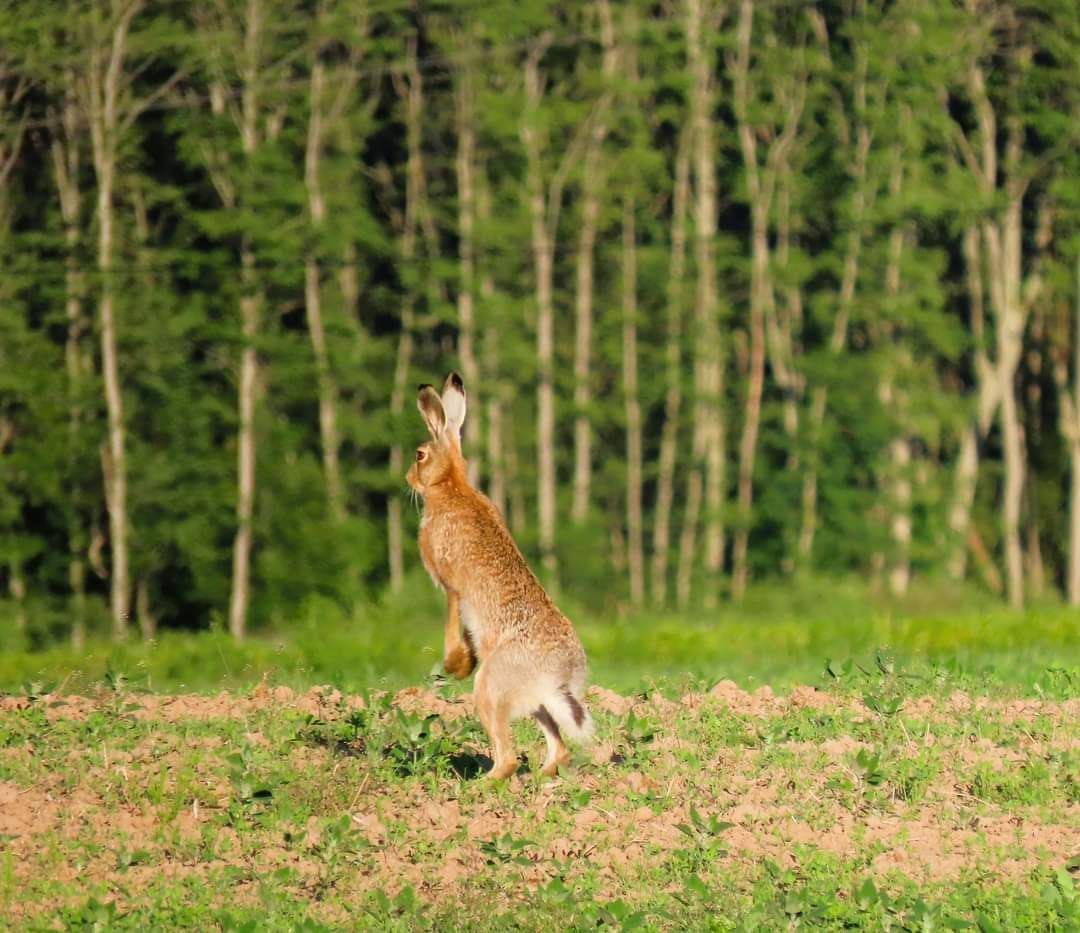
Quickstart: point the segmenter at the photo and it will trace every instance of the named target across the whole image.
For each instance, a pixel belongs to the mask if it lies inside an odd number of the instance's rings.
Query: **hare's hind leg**
[[[544,705],[540,705],[538,709],[533,714],[541,726],[547,742],[547,757],[541,769],[541,774],[545,776],[557,776],[559,766],[569,764],[569,754],[562,740],[558,726],[551,714]]]
[[[509,778],[517,769],[518,761],[513,745],[510,724],[510,697],[504,686],[508,683],[498,652],[485,660],[477,672],[474,692],[478,716],[493,745],[493,766],[486,776],[495,779]]]

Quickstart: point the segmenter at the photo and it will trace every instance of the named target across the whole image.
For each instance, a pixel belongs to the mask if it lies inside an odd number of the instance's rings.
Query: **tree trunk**
[[[980,256],[980,238],[977,226],[972,225],[965,231],[963,246],[971,328],[975,346],[974,353],[978,408],[975,419],[965,428],[957,461],[952,505],[950,509],[949,524],[953,537],[946,568],[952,580],[961,581],[966,576],[970,521],[977,485],[979,460],[978,441],[989,429],[997,403],[997,385],[994,379],[984,343],[985,331],[985,316],[982,266]]]
[[[14,604],[15,614],[15,623],[16,631],[23,635],[26,631],[28,626],[28,619],[26,605],[26,585],[20,561],[13,557],[9,562],[9,594]]]
[[[981,233],[986,259],[990,304],[995,321],[996,349],[992,372],[987,374],[994,386],[993,393],[987,392],[986,408],[1000,407],[1005,476],[1002,498],[1002,530],[1005,553],[1008,602],[1016,608],[1024,604],[1024,573],[1020,529],[1025,467],[1025,446],[1014,379],[1020,362],[1027,312],[1022,296],[1022,205],[1028,182],[1021,174],[1022,128],[1014,117],[1000,134],[997,117],[988,94],[982,67],[974,60],[967,70],[968,87],[978,130],[974,147],[960,131],[965,158],[984,196],[1004,194],[1004,209],[997,217],[989,216],[982,221]],[[999,171],[998,148],[1000,136],[1006,141]]]
[[[766,305],[765,330],[767,338],[768,356],[773,376],[782,394],[782,421],[787,447],[786,468],[793,473],[799,472],[802,464],[801,438],[799,433],[800,415],[806,383],[805,377],[800,369],[804,310],[802,290],[800,284],[790,281],[782,288],[786,299],[780,304]],[[779,204],[776,238],[776,261],[783,275],[790,280],[792,263],[792,245],[794,236],[792,187],[794,183],[794,174],[790,162],[786,160],[778,170]],[[785,526],[786,552],[781,558],[781,568],[787,573],[793,573],[799,565],[797,543],[793,536],[796,526]]]
[[[1023,418],[1027,443],[1035,450],[1043,449],[1045,442],[1042,427],[1042,381],[1046,335],[1046,316],[1041,310],[1033,309],[1028,314],[1031,320],[1031,338],[1024,354],[1025,368],[1027,377],[1024,381]],[[1046,587],[1046,567],[1042,555],[1038,485],[1038,478],[1032,471],[1026,471],[1025,492],[1025,534],[1026,543],[1024,558],[1027,593],[1034,599],[1043,598]],[[1029,275],[1029,285],[1038,275],[1037,269],[1042,259],[1041,248],[1033,260],[1033,270]],[[1047,243],[1050,238],[1049,228],[1046,233]]]
[[[556,503],[554,392],[553,379],[554,355],[553,255],[541,175],[540,146],[536,123],[542,95],[539,65],[545,46],[539,44],[530,50],[525,63],[525,85],[527,109],[522,129],[527,158],[527,185],[532,228],[532,245],[537,305],[537,402],[538,408],[537,431],[539,541],[542,567],[550,583],[556,585],[558,568],[555,550]]]
[[[407,163],[405,204],[401,233],[401,258],[408,277],[408,286],[402,309],[401,322],[390,405],[396,423],[404,411],[408,380],[414,344],[416,290],[414,272],[417,255],[417,240],[419,189],[423,171],[421,149],[421,119],[423,107],[422,79],[416,62],[415,43],[410,43],[408,83],[399,86],[398,93],[406,98]],[[388,520],[388,538],[390,583],[392,591],[398,592],[403,584],[404,570],[401,496],[391,493],[387,500]],[[395,444],[390,451],[390,471],[392,481],[403,480],[404,454],[400,444]]]
[[[625,407],[627,455],[626,505],[627,517],[627,550],[631,603],[636,608],[643,604],[645,595],[644,558],[642,535],[642,434],[640,401],[638,395],[637,335],[637,279],[636,236],[633,199],[627,197],[624,202],[623,225],[623,384]]]
[[[1080,606],[1080,440],[1072,440],[1069,447],[1070,461],[1070,478],[1069,549],[1068,553],[1067,594],[1069,606]],[[1074,386],[1075,398],[1074,405],[1080,405],[1080,391]]]
[[[902,596],[906,594],[910,580],[910,552],[912,533],[912,521],[910,509],[912,488],[910,476],[911,464],[911,444],[907,437],[898,437],[890,442],[890,464],[893,477],[891,484],[891,513],[890,530],[893,543],[893,552],[889,572],[889,587],[893,595]]]
[[[892,542],[891,552],[886,560],[889,590],[895,596],[904,596],[910,581],[911,503],[911,443],[906,430],[907,418],[905,392],[897,383],[897,371],[905,369],[905,350],[897,350],[886,364],[886,370],[878,394],[898,433],[889,443],[885,482],[890,534]],[[905,228],[897,221],[890,232],[885,277],[886,320],[882,325],[883,341],[892,346],[902,339],[894,319],[901,291],[901,265],[905,240]],[[889,184],[890,197],[895,203],[901,197],[904,173],[904,157],[901,145],[896,144]]]
[[[1006,390],[1003,386],[1002,403],[1003,442],[1005,457],[1005,487],[1003,491],[1003,533],[1005,543],[1008,596],[1009,604],[1016,608],[1022,607],[1024,600],[1023,556],[1020,538],[1020,524],[1024,479],[1023,429],[1020,423],[1015,397],[1011,384]]]
[[[71,590],[72,646],[77,651],[84,649],[86,637],[86,556],[87,537],[82,513],[83,483],[79,458],[84,428],[83,391],[93,365],[84,346],[87,328],[84,312],[85,276],[80,268],[79,259],[81,193],[78,180],[80,163],[78,115],[74,74],[69,68],[64,75],[64,104],[58,120],[62,130],[54,135],[51,145],[54,174],[64,227],[65,249],[65,304],[67,327],[65,347],[65,365],[68,395],[68,466],[71,476],[71,503],[68,530],[68,579]]]
[[[679,549],[679,561],[676,579],[676,605],[680,610],[686,608],[690,600],[694,564],[695,532],[700,513],[702,494],[702,470],[698,464],[703,453],[696,444],[692,452],[695,462],[688,474],[683,524],[680,536]]]
[[[252,526],[256,476],[255,410],[258,373],[258,360],[254,343],[259,332],[259,297],[255,292],[255,256],[246,237],[241,252],[241,271],[244,293],[240,301],[241,324],[244,347],[242,352],[238,396],[237,479],[236,533],[234,538],[232,580],[229,613],[229,630],[235,639],[242,640],[246,633],[247,612],[250,598],[250,558],[252,546]]]
[[[234,638],[239,641],[245,637],[250,596],[250,569],[253,533],[253,515],[256,487],[256,440],[255,431],[256,397],[259,373],[255,342],[259,334],[261,297],[257,279],[255,253],[249,236],[244,234],[241,245],[241,278],[242,292],[239,305],[243,343],[238,392],[237,482],[236,531],[234,539],[232,578],[229,612],[229,629]],[[259,103],[257,84],[263,23],[260,0],[248,0],[244,20],[241,76],[242,84],[240,125],[241,145],[245,165],[249,168],[259,143],[258,121]]]
[[[783,411],[782,422],[788,445],[787,465],[790,470],[799,470],[800,454],[798,445],[799,407],[804,388],[804,381],[795,363],[800,350],[803,311],[803,301],[801,289],[798,285],[788,284],[783,289],[787,299],[778,307],[775,301],[766,307],[765,329],[767,337],[768,355],[775,379],[783,394]],[[792,241],[792,193],[793,171],[786,161],[779,171],[779,215],[776,237],[776,256],[779,269],[790,277]]]
[[[742,432],[740,441],[737,484],[738,524],[734,534],[732,581],[732,596],[737,601],[743,599],[748,579],[748,540],[752,515],[753,471],[763,390],[765,353],[764,322],[774,303],[774,293],[770,270],[769,217],[774,181],[771,167],[763,170],[759,167],[755,127],[750,122],[750,64],[754,6],[752,0],[741,0],[733,65],[734,105],[738,135],[746,176],[751,212],[751,272],[748,377]]]
[[[955,581],[961,581],[966,577],[967,554],[967,536],[977,483],[978,467],[978,445],[977,432],[974,424],[969,424],[964,429],[956,463],[953,499],[949,513],[949,524],[952,540],[946,566],[948,574]]]
[[[508,441],[503,425],[503,416],[508,407],[508,388],[500,363],[499,330],[494,326],[485,328],[483,332],[485,368],[488,381],[486,390],[487,426],[488,495],[509,525],[507,505],[509,483],[506,445]],[[478,171],[475,204],[477,221],[486,226],[491,216],[490,191],[484,171]],[[491,308],[495,292],[494,281],[489,271],[480,276],[480,297],[484,308]],[[515,531],[523,531],[523,525],[515,525]],[[524,506],[519,515],[524,521]]]
[[[723,354],[717,317],[715,254],[716,219],[715,152],[711,114],[713,94],[712,70],[703,50],[703,33],[707,19],[703,11],[704,0],[687,0],[686,15],[688,61],[691,83],[690,119],[693,130],[694,213],[697,286],[695,313],[695,435],[692,446],[693,464],[688,476],[686,521],[680,541],[680,560],[676,596],[682,606],[688,600],[695,551],[694,542],[703,486],[705,513],[704,535],[706,580],[704,598],[706,606],[716,605],[723,562],[724,540],[723,507],[725,480],[725,427],[722,410],[723,376]]]
[[[999,236],[997,225],[989,225],[988,241],[992,257],[990,267],[1001,279],[992,293],[998,294],[997,362],[1005,468],[1005,480],[1002,504],[1003,537],[1005,546],[1008,600],[1013,607],[1022,607],[1024,600],[1024,573],[1020,526],[1025,474],[1025,445],[1014,378],[1021,358],[1025,317],[1020,300],[1021,203],[1019,197],[1014,197],[1009,203]]]
[[[341,267],[338,276],[344,311],[350,320],[356,319],[359,323],[359,307],[360,285],[358,266],[358,254],[355,242],[350,241],[344,244],[342,251]]]
[[[591,400],[591,375],[590,366],[592,337],[593,255],[598,223],[600,175],[599,165],[601,144],[605,130],[601,123],[594,130],[586,155],[582,187],[582,216],[578,242],[576,268],[574,381],[574,457],[572,519],[576,524],[583,524],[587,518],[591,477],[591,450],[592,430],[588,408]]]
[[[1058,352],[1054,363],[1054,376],[1059,394],[1059,428],[1068,448],[1070,462],[1069,547],[1067,556],[1066,589],[1068,601],[1071,606],[1080,606],[1080,258],[1076,259],[1075,277],[1076,292],[1072,327],[1066,322],[1063,331],[1062,347],[1072,347],[1072,365],[1071,386],[1067,352]]]
[[[574,473],[571,518],[577,524],[584,524],[588,513],[592,468],[592,427],[589,409],[592,393],[591,361],[593,317],[593,256],[599,220],[601,191],[603,187],[602,148],[608,132],[607,122],[611,99],[610,85],[615,73],[616,57],[611,9],[608,0],[597,0],[603,51],[603,79],[605,83],[597,109],[585,155],[582,185],[582,214],[577,251],[576,272],[574,383]]]
[[[113,260],[113,198],[117,160],[121,82],[128,33],[131,23],[141,6],[140,0],[136,0],[124,8],[111,30],[108,52],[95,44],[91,51],[85,80],[94,167],[98,186],[96,211],[98,226],[98,269],[101,279],[99,309],[102,373],[108,420],[108,441],[103,453],[105,496],[109,518],[111,561],[111,604],[113,637],[118,640],[125,638],[130,614],[130,596],[127,498],[126,429],[117,350],[117,330],[115,318]]]
[[[765,352],[764,319],[773,302],[773,288],[769,271],[768,225],[767,206],[758,201],[752,212],[752,237],[753,247],[749,345],[749,375],[739,456],[738,479],[738,506],[739,524],[735,532],[733,552],[732,597],[738,602],[744,596],[748,580],[748,541],[752,516],[753,484],[753,473],[763,391]]]
[[[318,243],[326,216],[326,207],[320,181],[320,162],[323,146],[324,122],[325,66],[319,59],[320,48],[316,48],[314,61],[311,68],[309,103],[310,110],[306,145],[304,178],[314,245],[305,259],[305,305],[308,328],[313,350],[317,376],[319,423],[328,506],[331,517],[338,522],[345,520],[346,512],[339,460],[340,441],[337,424],[338,390],[330,362],[322,311],[322,290]]]
[[[463,65],[459,71],[456,92],[456,112],[458,145],[456,163],[458,194],[458,247],[460,270],[460,281],[457,298],[459,354],[465,383],[474,390],[479,388],[480,376],[475,347],[476,244],[475,239],[476,199],[474,176],[476,169],[476,119],[473,83],[474,75],[467,47]],[[465,432],[464,444],[470,482],[477,484],[481,473],[481,455],[483,451],[483,406],[474,406],[474,411]]]
[[[140,577],[136,584],[136,611],[143,640],[148,642],[156,638],[158,624],[150,603],[148,580],[144,577]]]
[[[516,440],[513,428],[514,423],[512,417],[506,425],[504,450],[505,454],[507,495],[509,502],[509,527],[516,537],[526,532],[528,522],[525,498],[520,477],[520,467]],[[512,411],[511,399],[509,389],[503,400],[503,411]]]
[[[663,606],[667,600],[667,581],[670,543],[670,520],[674,489],[675,467],[682,396],[682,343],[685,260],[686,256],[686,215],[689,196],[690,132],[683,131],[676,159],[672,214],[671,247],[667,292],[667,327],[665,353],[666,387],[663,422],[661,430],[653,541],[652,576],[652,600],[655,607]]]
[[[503,403],[501,396],[501,380],[496,378],[491,380],[487,390],[486,404],[487,414],[487,458],[489,470],[488,496],[505,520],[507,516],[507,487],[502,423]],[[485,358],[487,371],[493,375],[499,373],[497,329],[493,327],[485,331]]]

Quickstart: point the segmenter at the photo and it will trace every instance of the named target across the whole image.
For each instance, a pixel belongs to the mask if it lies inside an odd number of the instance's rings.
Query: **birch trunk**
[[[1066,574],[1066,592],[1070,606],[1080,606],[1080,257],[1076,260],[1075,279],[1076,292],[1072,328],[1066,322],[1062,344],[1072,349],[1072,371],[1070,384],[1068,356],[1064,351],[1055,358],[1054,375],[1059,394],[1059,430],[1068,447],[1070,466],[1069,535]]]
[[[416,288],[412,277],[417,257],[419,185],[423,174],[421,147],[421,120],[423,105],[422,77],[417,66],[415,44],[410,42],[408,82],[398,85],[398,93],[406,97],[406,134],[407,156],[405,206],[401,232],[401,260],[410,278],[402,310],[401,327],[395,362],[394,380],[391,395],[391,412],[396,422],[403,415],[414,344]],[[401,496],[392,493],[388,499],[388,555],[391,589],[398,592],[403,584],[404,570]],[[390,451],[390,472],[392,481],[403,480],[404,454],[400,444],[395,444]]]
[[[721,404],[723,388],[723,354],[717,317],[715,254],[716,219],[715,152],[711,114],[713,95],[712,69],[704,54],[703,40],[706,18],[702,0],[687,0],[686,13],[687,49],[691,86],[690,116],[693,138],[694,205],[697,288],[695,303],[695,427],[692,445],[693,462],[687,478],[687,494],[677,579],[677,601],[681,607],[688,601],[695,557],[695,539],[703,492],[705,511],[704,531],[706,580],[704,596],[706,607],[717,604],[724,553],[723,505],[725,480],[725,426]]]
[[[1005,466],[1005,480],[1003,492],[1002,525],[1006,562],[1007,595],[1010,606],[1021,607],[1024,601],[1024,573],[1020,529],[1022,503],[1025,480],[1025,445],[1015,385],[1015,378],[1021,355],[1026,316],[1020,299],[1021,197],[1014,193],[1010,199],[1000,226],[988,221],[984,226],[984,238],[989,249],[988,267],[996,280],[991,287],[991,303],[995,308],[997,339],[996,371]]]
[[[782,422],[788,445],[787,467],[791,470],[799,470],[800,454],[798,443],[799,410],[806,382],[797,368],[797,358],[800,352],[803,311],[801,287],[790,283],[783,288],[787,300],[778,306],[774,300],[772,307],[766,305],[765,327],[770,365],[775,379],[783,394],[783,413]],[[777,176],[780,183],[776,240],[777,265],[782,271],[790,276],[793,229],[791,188],[794,180],[791,165],[785,161]],[[784,558],[789,570],[794,569],[794,562]]]
[[[627,558],[631,603],[635,608],[643,605],[645,594],[644,557],[642,534],[642,441],[641,410],[638,391],[637,332],[637,278],[636,235],[633,200],[629,197],[624,201],[623,220],[623,388],[626,424],[627,464],[626,508],[627,518]]]
[[[553,258],[541,171],[540,145],[536,123],[542,96],[542,86],[539,65],[545,46],[537,45],[531,49],[526,59],[524,79],[527,109],[522,129],[522,135],[527,157],[527,183],[532,232],[532,243],[537,309],[537,402],[538,408],[537,431],[539,541],[542,567],[550,582],[556,581],[558,569],[555,548],[556,500],[554,391],[553,380],[554,353]]]
[[[997,385],[993,377],[985,346],[985,317],[980,235],[977,226],[969,226],[965,232],[963,244],[971,327],[975,347],[974,353],[977,396],[978,400],[976,417],[964,430],[957,460],[953,499],[950,509],[949,524],[953,537],[947,568],[950,578],[960,582],[966,575],[971,512],[977,487],[979,460],[978,441],[989,429],[997,403]]]
[[[27,618],[25,608],[25,580],[22,574],[22,556],[14,549],[9,551],[7,558],[8,582],[9,595],[14,603],[16,630],[20,633],[26,632]],[[0,415],[0,458],[4,457],[15,434],[15,424],[10,418]],[[7,220],[8,206],[5,202],[5,193],[0,186],[0,222]],[[0,227],[0,237],[4,231]]]
[[[68,464],[72,474],[71,505],[68,529],[68,579],[72,597],[72,646],[78,652],[86,646],[86,559],[87,535],[82,516],[83,485],[78,457],[84,430],[83,392],[93,366],[85,347],[87,328],[84,309],[85,277],[79,263],[81,192],[78,179],[80,166],[79,121],[75,76],[70,68],[64,73],[64,105],[57,119],[62,131],[55,134],[50,147],[55,180],[64,228],[65,252],[65,303],[66,319],[65,364],[68,398]]]
[[[22,570],[21,561],[13,557],[9,562],[9,594],[14,604],[15,616],[15,630],[21,634],[26,632],[28,625],[28,618],[26,606],[26,585]]]
[[[605,86],[600,98],[585,155],[582,185],[582,216],[577,250],[576,269],[574,384],[574,473],[571,518],[577,524],[584,524],[588,514],[592,469],[592,428],[589,410],[592,393],[591,359],[593,318],[593,256],[599,220],[601,191],[603,187],[602,148],[608,132],[607,122],[611,99],[610,85],[614,77],[616,60],[613,25],[609,0],[597,0],[603,50],[602,67]]]
[[[111,23],[106,48],[93,41],[84,80],[84,108],[89,118],[92,154],[98,189],[96,208],[98,231],[97,262],[101,285],[98,308],[103,381],[108,419],[108,440],[103,452],[105,496],[109,519],[111,560],[110,599],[113,638],[119,640],[126,636],[130,613],[130,588],[128,540],[126,430],[117,348],[113,268],[114,250],[114,193],[120,126],[120,96],[127,42],[131,23],[142,7],[142,0],[132,0],[121,8],[115,22]]]
[[[955,469],[954,491],[949,513],[949,524],[952,540],[946,566],[948,574],[953,580],[961,581],[966,577],[967,561],[967,536],[977,483],[978,469],[978,439],[975,424],[968,424],[963,431]]]
[[[260,328],[261,296],[257,279],[255,253],[250,237],[244,234],[241,244],[241,296],[239,304],[243,349],[241,354],[238,393],[237,478],[236,532],[234,537],[232,576],[229,612],[229,632],[239,641],[245,637],[250,594],[250,569],[253,534],[253,516],[256,487],[256,437],[255,433],[256,399],[259,372],[256,342]],[[263,13],[260,0],[248,0],[245,9],[239,71],[242,85],[239,120],[241,143],[245,166],[249,166],[260,142],[258,126],[260,53],[263,40]]]
[[[879,398],[899,432],[889,443],[885,482],[892,546],[886,562],[889,589],[895,597],[906,594],[910,578],[911,517],[910,513],[911,491],[910,467],[911,461],[911,445],[905,429],[907,418],[904,390],[896,384],[898,372],[905,368],[904,350],[898,350],[886,365],[885,375],[879,387]],[[885,278],[886,314],[895,317],[901,290],[901,265],[905,239],[905,228],[897,221],[890,233]],[[901,196],[904,176],[903,150],[898,143],[894,150],[889,186],[890,197],[895,204]],[[892,345],[899,340],[896,321],[888,318],[882,328],[883,342]]]
[[[12,231],[13,219],[13,200],[10,195],[8,181],[20,155],[27,122],[25,118],[15,121],[14,127],[4,127],[7,132],[0,134],[0,260],[7,258],[9,247],[8,238]],[[23,572],[23,557],[16,548],[9,550],[7,565],[9,594],[14,604],[16,630],[20,633],[26,632],[28,621],[26,610],[26,587]],[[0,84],[0,115],[7,117],[26,94],[28,83],[24,78]],[[14,420],[0,413],[0,458],[3,458],[9,445],[14,440],[16,428]],[[9,297],[8,289],[0,282],[0,303]],[[0,346],[0,362],[7,365],[9,354]],[[7,63],[0,58],[0,72],[6,72]]]
[[[891,485],[892,512],[890,526],[893,548],[889,577],[889,587],[894,596],[906,595],[910,580],[910,551],[912,532],[912,521],[910,509],[912,492],[912,485],[910,477],[911,463],[911,443],[907,437],[899,437],[890,442],[891,470],[894,476]]]
[[[456,92],[455,110],[458,142],[456,165],[458,193],[458,244],[460,281],[457,298],[459,355],[466,385],[475,390],[479,387],[480,376],[475,347],[476,243],[475,239],[476,199],[474,179],[476,168],[476,121],[474,91],[474,75],[467,47],[464,62],[459,71]],[[475,411],[465,432],[464,444],[470,482],[476,484],[482,471],[481,455],[484,449],[483,436],[483,406],[474,406]]]
[[[234,537],[232,579],[229,613],[229,629],[235,639],[242,640],[246,633],[247,612],[250,598],[250,560],[252,545],[252,528],[256,475],[255,409],[258,372],[258,361],[254,343],[259,331],[259,298],[254,292],[255,256],[246,237],[241,252],[241,277],[245,293],[240,301],[241,328],[244,347],[242,351],[238,392],[238,419],[236,532]]]
[[[1026,437],[1032,448],[1038,450],[1044,446],[1042,415],[1042,399],[1043,351],[1046,346],[1046,315],[1039,310],[1029,311],[1031,322],[1031,339],[1024,354],[1025,368],[1028,378],[1024,379],[1023,418]],[[1038,478],[1033,471],[1026,471],[1024,495],[1025,503],[1025,523],[1024,534],[1026,546],[1024,552],[1026,591],[1033,599],[1042,599],[1046,589],[1046,569],[1042,552],[1040,511],[1038,493]],[[1034,259],[1033,269],[1029,276],[1029,285],[1038,274],[1036,270],[1041,260],[1041,249]]]
[[[749,329],[749,368],[742,434],[740,442],[737,492],[739,523],[734,535],[732,585],[732,596],[737,602],[744,597],[748,579],[748,542],[752,513],[753,489],[753,473],[763,390],[765,353],[764,318],[774,301],[769,268],[767,214],[760,203],[753,208],[752,235],[753,247],[751,301]]]
[[[151,224],[142,182],[136,175],[128,187],[128,196],[131,202],[136,244],[136,284],[143,294],[150,295],[155,293],[159,287],[152,267],[151,243]],[[155,569],[153,556],[146,554],[136,563],[134,588],[135,602],[135,613],[143,640],[148,641],[156,636],[157,624],[149,599],[149,579]]]
[[[598,124],[585,157],[582,198],[582,216],[577,249],[576,272],[574,381],[574,457],[572,519],[576,524],[583,524],[587,518],[591,477],[591,451],[592,431],[588,408],[591,400],[591,386],[590,359],[592,338],[593,255],[599,215],[599,159],[603,128]]]
[[[316,245],[305,258],[305,309],[317,374],[319,425],[329,512],[333,520],[340,522],[347,516],[339,461],[340,441],[337,422],[339,392],[330,361],[323,318],[320,261]],[[311,69],[309,96],[309,118],[305,154],[304,178],[313,240],[317,245],[325,223],[326,205],[320,181],[320,162],[324,144],[325,66],[319,57],[322,48],[317,47]]]
[[[525,498],[520,477],[521,472],[512,417],[506,424],[505,456],[507,493],[509,504],[509,526],[514,535],[524,534],[528,524]],[[511,399],[508,393],[504,400],[504,411],[511,411]]]
[[[156,636],[158,627],[157,619],[153,612],[149,596],[149,585],[146,577],[138,578],[135,588],[135,600],[140,629],[143,640],[148,642],[153,640]]]
[[[488,496],[505,520],[507,514],[506,473],[502,422],[503,404],[501,396],[501,382],[494,378],[488,386],[486,403],[487,415],[487,458],[489,469]],[[492,327],[485,332],[485,353],[486,367],[489,373],[494,374],[498,373],[498,337],[496,328]]]
[[[500,365],[499,333],[497,327],[487,327],[483,331],[485,368],[489,382],[487,390],[487,455],[489,467],[488,496],[510,525],[507,509],[509,478],[507,446],[511,432],[504,430],[503,421],[504,413],[509,407],[509,389]],[[483,229],[491,220],[491,196],[485,173],[481,169],[477,174],[475,206],[477,220]],[[495,294],[494,280],[489,271],[480,276],[480,296],[485,308],[491,307]],[[512,526],[517,534],[524,531],[524,509],[523,504],[519,514],[521,524],[515,519]]]
[[[981,64],[972,60],[967,68],[967,86],[975,116],[976,130],[973,144],[959,127],[954,130],[963,158],[985,197],[1003,200],[1004,209],[983,219],[980,230],[988,282],[989,302],[995,325],[995,360],[986,366],[987,379],[994,387],[980,394],[980,417],[989,410],[988,424],[996,407],[1000,412],[1005,469],[1001,519],[1005,554],[1008,602],[1016,608],[1024,604],[1024,572],[1020,528],[1026,462],[1024,437],[1015,385],[1029,306],[1023,299],[1022,248],[1022,206],[1030,178],[1020,172],[1024,133],[1016,117],[1008,121],[1003,134],[999,132],[997,115],[989,96]],[[1003,157],[999,165],[998,152],[999,136],[1005,139]]]
[[[670,542],[670,519],[673,499],[678,433],[682,399],[682,341],[685,262],[686,256],[686,218],[689,193],[690,133],[684,130],[676,157],[671,232],[671,252],[667,289],[667,325],[665,355],[665,371],[666,387],[663,422],[661,430],[653,538],[652,577],[652,601],[657,608],[666,604]]]
[[[1069,545],[1067,575],[1067,597],[1070,606],[1080,606],[1080,441],[1075,440],[1072,435],[1069,442],[1070,473]],[[1074,405],[1080,400],[1076,398]]]
[[[752,521],[753,475],[760,422],[766,347],[765,322],[775,315],[775,289],[771,270],[770,215],[779,172],[787,164],[788,154],[795,139],[805,99],[805,75],[795,74],[777,79],[772,93],[782,109],[782,126],[766,125],[763,137],[768,140],[763,165],[759,163],[758,145],[759,127],[751,122],[751,97],[753,93],[751,70],[751,48],[754,8],[753,0],[741,0],[736,37],[736,48],[731,62],[734,90],[733,106],[750,201],[752,247],[747,391],[744,407],[743,428],[740,441],[737,490],[739,522],[734,534],[732,584],[732,594],[735,601],[743,598],[748,580],[748,541]]]

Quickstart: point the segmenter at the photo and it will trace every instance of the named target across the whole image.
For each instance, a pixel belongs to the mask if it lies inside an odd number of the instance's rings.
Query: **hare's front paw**
[[[444,657],[444,671],[458,679],[463,679],[471,674],[475,665],[475,658],[466,646],[460,646],[455,648]]]

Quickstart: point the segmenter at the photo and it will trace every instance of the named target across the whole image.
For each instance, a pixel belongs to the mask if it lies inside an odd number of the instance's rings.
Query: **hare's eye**
[[[418,449],[416,454],[416,458],[417,462],[422,462],[426,456],[426,452],[422,449]]]

